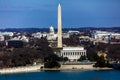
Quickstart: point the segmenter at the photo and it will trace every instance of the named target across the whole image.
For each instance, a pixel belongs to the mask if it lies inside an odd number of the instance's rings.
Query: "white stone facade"
[[[4,35],[5,36],[10,36],[11,37],[15,34],[12,32],[0,32],[0,41],[4,41],[5,39]]]
[[[63,47],[63,50],[61,50],[60,56],[65,57],[69,57],[67,58],[71,61],[77,60],[82,56],[86,56],[86,49],[85,51],[84,47]]]
[[[103,31],[94,31],[96,32],[92,33],[92,37],[97,40],[107,40],[111,38],[120,39],[120,34],[118,33],[111,32]]]
[[[4,41],[4,36],[2,35],[0,35],[0,41]]]
[[[46,37],[48,41],[49,40],[56,40],[58,36],[59,35],[55,34],[54,28],[51,26],[49,29],[49,33],[44,32],[44,33],[39,32],[35,33],[32,34],[33,37],[40,39],[42,37]]]
[[[15,34],[12,32],[0,32],[0,35],[6,36],[5,35],[9,36],[13,36]]]
[[[58,8],[58,37],[57,46],[58,48],[62,48],[62,16],[61,5],[59,3]]]

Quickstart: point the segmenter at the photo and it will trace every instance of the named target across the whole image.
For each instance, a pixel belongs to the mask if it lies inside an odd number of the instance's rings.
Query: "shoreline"
[[[75,68],[71,69],[73,68],[69,69],[71,68],[44,68],[40,69],[41,65],[36,65],[34,66],[28,66],[20,67],[8,68],[0,69],[0,74],[7,74],[20,73],[26,73],[33,72],[46,71],[75,71],[88,70],[115,70],[112,68],[106,68],[108,67],[104,68],[93,68],[95,67],[91,68],[80,68],[82,69],[78,68],[80,69]]]
[[[45,68],[39,70],[43,71],[73,71],[86,70],[115,70],[113,68],[109,68],[105,67],[107,68],[93,68],[81,69],[68,69],[56,68]]]
[[[40,69],[41,65],[36,65],[34,66],[24,66],[20,67],[6,68],[0,69],[0,74],[6,74],[19,73],[31,72],[35,72],[40,71]]]

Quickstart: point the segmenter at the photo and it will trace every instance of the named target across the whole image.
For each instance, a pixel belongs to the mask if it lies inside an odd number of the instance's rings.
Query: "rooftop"
[[[63,47],[63,50],[84,50],[84,47]]]

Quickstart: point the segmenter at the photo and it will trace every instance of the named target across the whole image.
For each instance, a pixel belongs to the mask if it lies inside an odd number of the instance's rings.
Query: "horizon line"
[[[33,27],[35,28],[31,27],[23,27],[25,28],[18,27],[20,28],[16,27],[17,28],[12,27],[10,28],[0,28],[0,30],[3,29],[3,30],[6,29],[47,29],[51,27]],[[120,26],[115,26],[117,27],[66,27],[61,29],[71,29],[72,28],[74,29],[77,28],[75,29],[80,28],[120,28]],[[57,29],[55,26],[54,29]]]

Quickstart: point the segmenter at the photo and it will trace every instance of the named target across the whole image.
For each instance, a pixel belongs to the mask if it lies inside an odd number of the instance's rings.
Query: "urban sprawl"
[[[39,32],[9,32],[1,31],[0,34],[0,67],[1,69],[8,68],[24,66],[34,66],[40,64],[39,68],[44,70],[55,69],[61,70],[62,69],[87,69],[106,68],[113,68],[120,69],[120,63],[119,65],[120,57],[120,33],[118,32],[103,30],[86,30],[82,31],[76,30],[71,29],[66,31],[62,31],[62,24],[61,7],[59,3],[58,10],[58,29],[59,30],[55,31],[53,26],[50,26],[49,31],[50,32],[37,31]]]

